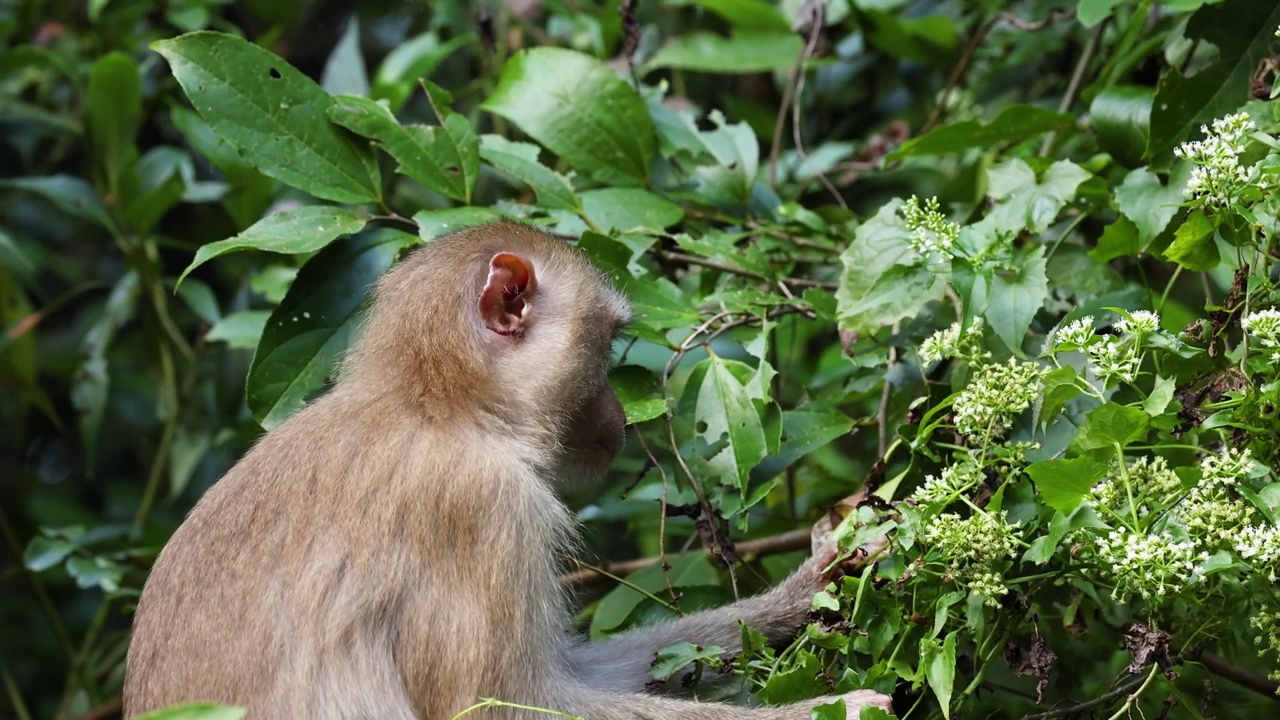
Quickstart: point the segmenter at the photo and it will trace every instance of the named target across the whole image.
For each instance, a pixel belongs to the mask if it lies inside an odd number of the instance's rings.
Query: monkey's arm
[[[564,685],[559,688],[564,704],[557,704],[553,709],[590,720],[809,720],[813,706],[844,700],[848,718],[858,718],[861,708],[873,705],[892,712],[891,698],[869,690],[854,691],[838,697],[821,697],[810,701],[781,706],[752,708],[723,704],[688,701],[651,695],[610,693],[589,690],[580,686]],[[531,713],[527,720],[539,720],[544,716],[534,717]]]
[[[580,644],[574,647],[571,658],[573,670],[580,681],[591,688],[619,692],[641,692],[652,678],[650,667],[656,652],[681,641],[688,641],[704,646],[719,646],[729,653],[737,653],[741,647],[740,621],[764,634],[770,642],[787,642],[806,620],[813,595],[819,587],[821,566],[812,558],[780,584],[764,593],[724,607],[704,611],[653,626],[634,629],[601,641]]]

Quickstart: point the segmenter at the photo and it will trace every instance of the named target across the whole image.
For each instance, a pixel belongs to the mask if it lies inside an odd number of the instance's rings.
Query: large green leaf
[[[843,270],[836,295],[843,328],[860,332],[877,329],[887,319],[903,312],[910,312],[912,304],[925,292],[942,292],[942,287],[933,280],[933,274],[917,264],[919,257],[908,243],[909,231],[897,211],[902,202],[894,200],[882,206],[876,215],[859,226],[850,245],[841,256]],[[899,284],[900,279],[912,284],[909,290]]]
[[[724,74],[764,72],[792,67],[797,63],[804,48],[804,39],[795,33],[787,32],[752,34],[740,33],[728,38],[709,32],[699,32],[674,38],[665,44],[644,67],[644,71],[665,68]]]
[[[482,107],[507,119],[580,172],[607,184],[632,186],[647,183],[656,146],[654,130],[644,101],[611,67],[585,54],[558,48],[542,47],[519,53],[507,61],[499,84]]]
[[[255,250],[287,254],[301,254],[314,252],[326,246],[337,237],[357,232],[365,225],[366,219],[350,209],[334,206],[311,205],[281,211],[267,216],[235,237],[201,246],[192,261],[179,277],[179,283],[193,270],[208,261],[223,254],[244,250]]]
[[[109,195],[116,196],[121,175],[128,171],[136,160],[137,154],[134,140],[140,120],[142,101],[141,81],[137,64],[130,56],[118,52],[112,52],[98,59],[90,70],[86,99],[90,139],[99,174]]]
[[[1020,349],[1027,330],[1036,314],[1043,305],[1048,294],[1048,282],[1044,246],[1037,246],[1020,260],[1015,268],[995,272],[991,278],[989,300],[984,313],[987,322],[995,333],[1013,352]]]
[[[247,405],[263,428],[272,429],[303,406],[310,395],[324,386],[336,357],[345,350],[357,326],[367,293],[374,282],[392,263],[400,251],[419,242],[416,236],[384,228],[334,242],[305,264],[300,270],[284,298],[268,320],[251,366],[246,386]]]
[[[1006,108],[994,119],[987,124],[975,119],[942,125],[922,136],[906,141],[890,155],[890,159],[914,155],[939,155],[955,153],[974,147],[986,147],[1003,143],[1018,142],[1050,131],[1066,131],[1075,127],[1076,121],[1075,115],[1060,113],[1042,107],[1027,105],[1013,105]]]
[[[198,112],[220,136],[238,149],[244,159],[262,172],[313,195],[338,202],[358,203],[378,200],[381,196],[380,177],[371,152],[365,147],[356,145],[327,119],[326,112],[334,100],[315,83],[279,57],[240,38],[226,34],[201,31],[154,43],[153,48],[168,60],[176,78]]]
[[[1102,478],[1106,471],[1106,465],[1087,458],[1083,457],[1066,460],[1062,459],[1041,460],[1026,467],[1026,471],[1034,482],[1046,505],[1068,515],[1072,513],[1098,480]]]
[[[709,461],[710,467],[718,474],[721,482],[737,488],[746,495],[750,471],[767,455],[767,442],[762,418],[751,398],[745,383],[739,378],[739,374],[754,374],[754,370],[742,363],[723,359],[714,355],[700,363],[705,371],[698,386],[694,418],[697,426],[696,435],[710,447],[722,447]]]
[[[584,214],[602,231],[630,231],[639,230],[660,231],[679,222],[685,215],[680,207],[649,191],[639,188],[603,188],[580,193]]]
[[[52,175],[54,176],[20,177],[0,180],[0,188],[8,188],[35,193],[70,215],[90,221],[108,230],[115,230],[116,226],[98,193],[86,182],[81,178],[69,175]]]
[[[1218,61],[1188,77],[1171,67],[1160,80],[1151,112],[1151,130],[1146,152],[1148,158],[1165,158],[1177,144],[1188,139],[1199,126],[1238,109],[1249,97],[1250,79],[1262,60],[1271,56],[1277,27],[1280,23],[1280,4],[1261,0],[1228,0],[1223,3],[1202,7],[1188,20],[1186,34],[1189,40],[1211,43],[1218,51]]]
[[[480,158],[505,174],[528,185],[535,192],[539,204],[545,207],[580,211],[581,204],[568,178],[542,164],[539,159],[540,150],[536,145],[511,141],[499,135],[487,134],[479,137]]]
[[[400,125],[385,103],[355,96],[336,97],[327,114],[331,120],[362,136],[372,139],[397,161],[399,171],[433,190],[453,199],[468,203],[478,173],[479,159],[477,140],[466,118],[444,109],[445,116],[441,126]]]

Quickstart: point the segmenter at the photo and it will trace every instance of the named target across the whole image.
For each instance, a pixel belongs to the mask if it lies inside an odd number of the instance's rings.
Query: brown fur
[[[778,640],[795,631],[821,578],[813,560],[772,592],[729,607],[591,645],[569,639],[556,560],[576,538],[573,518],[554,492],[569,474],[600,475],[621,444],[622,415],[607,378],[610,342],[630,311],[600,273],[570,246],[524,225],[499,223],[452,234],[414,253],[380,281],[365,333],[352,351],[335,389],[267,435],[202,498],[159,556],[139,602],[127,664],[124,711],[130,716],[184,701],[212,701],[249,707],[251,718],[350,718],[446,720],[484,697],[563,711],[595,720],[654,718],[700,720],[809,718],[809,705],[754,710],[642,695],[654,651],[683,639],[736,648],[740,618]],[[536,274],[518,336],[492,333],[478,320],[477,307],[492,256],[507,251],[527,258]],[[850,703],[887,705],[883,696],[855,692]],[[535,714],[495,708],[486,717],[533,718]]]

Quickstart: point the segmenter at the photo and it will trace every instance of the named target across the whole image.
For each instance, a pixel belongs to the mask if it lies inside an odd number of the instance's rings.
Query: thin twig
[[[1063,113],[1068,111],[1074,103],[1080,89],[1085,71],[1092,59],[1107,22],[1105,19],[1097,25],[1085,45],[1075,67],[1067,88],[1058,106],[1058,112]],[[1050,131],[1047,135],[1039,153],[1041,157],[1048,156],[1056,137],[1056,131]]]
[[[745,541],[735,544],[735,549],[741,558],[748,559],[763,557],[808,548],[811,543],[811,529],[797,529],[776,535]],[[611,575],[622,577],[659,562],[664,562],[665,554],[629,560],[606,563],[598,568]],[[594,585],[604,582],[610,578],[597,571],[596,567],[585,567],[582,569],[561,575],[560,582],[563,587],[582,587]]]
[[[1050,12],[1044,20],[1031,22],[1025,21],[1010,13],[1000,13],[983,25],[968,43],[959,61],[949,77],[945,86],[927,120],[918,133],[924,134],[934,127],[941,118],[942,112],[949,100],[950,94],[955,90],[977,51],[990,31],[1000,22],[1006,22],[1018,29],[1030,31],[1039,30],[1061,21],[1069,20],[1075,18],[1075,11],[1055,11]]]
[[[735,266],[675,251],[661,250],[658,254],[665,260],[712,269],[758,280],[768,282],[768,278],[754,272]],[[838,290],[839,284],[835,282],[803,278],[783,277],[779,281],[797,287],[813,287],[831,290]]]

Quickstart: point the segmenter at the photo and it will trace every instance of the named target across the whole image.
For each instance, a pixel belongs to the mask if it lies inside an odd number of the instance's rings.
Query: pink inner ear
[[[511,253],[498,253],[491,258],[488,278],[478,300],[478,309],[486,328],[500,335],[520,337],[528,321],[529,298],[536,286],[536,280],[532,266],[524,257]]]

